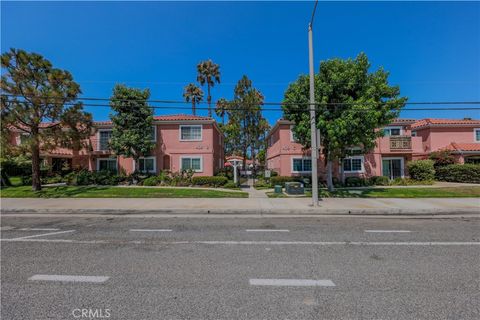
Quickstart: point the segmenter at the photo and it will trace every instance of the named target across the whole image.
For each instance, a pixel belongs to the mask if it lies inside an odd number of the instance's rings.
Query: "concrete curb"
[[[26,209],[17,208],[13,209],[2,209],[0,212],[3,215],[14,214],[18,215],[25,214],[84,214],[107,215],[187,215],[191,216],[200,215],[243,215],[247,216],[252,215],[285,216],[299,216],[306,215],[313,216],[332,215],[353,216],[357,215],[368,216],[388,216],[392,215],[407,216],[424,216],[428,215],[432,216],[447,215],[476,215],[480,216],[479,210],[475,208],[465,209],[467,208],[425,209],[402,209],[398,208],[382,209],[290,209],[281,209],[277,210],[267,209],[201,209],[159,209],[153,210],[131,209],[58,209],[54,208],[50,209]]]

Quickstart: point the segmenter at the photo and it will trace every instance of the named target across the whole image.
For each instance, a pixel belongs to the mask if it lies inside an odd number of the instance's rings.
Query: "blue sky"
[[[69,70],[80,84],[85,97],[109,97],[115,82],[150,89],[152,99],[182,100],[183,85],[196,80],[196,65],[199,61],[210,58],[221,66],[222,82],[213,89],[213,100],[223,97],[231,98],[235,83],[246,73],[269,102],[281,101],[286,87],[301,74],[308,72],[307,24],[310,18],[313,2],[64,2],[1,2],[1,52],[13,47],[38,52],[47,58],[57,67]],[[391,73],[390,83],[400,85],[402,94],[409,97],[410,101],[480,101],[480,2],[449,3],[445,2],[320,2],[315,19],[314,34],[316,71],[321,60],[337,57],[353,57],[362,51],[367,54],[375,68],[382,66]],[[403,112],[401,116],[412,118],[437,117],[469,117],[480,118],[480,111],[441,111]],[[90,108],[96,120],[108,119],[109,108]],[[281,116],[281,112],[265,112],[271,124]],[[186,112],[178,110],[156,110],[156,114]]]

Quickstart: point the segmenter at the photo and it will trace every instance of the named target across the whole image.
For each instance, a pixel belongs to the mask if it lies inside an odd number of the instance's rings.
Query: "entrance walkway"
[[[264,190],[256,190],[253,185],[254,185],[254,180],[250,178],[247,181],[246,185],[241,185],[241,191],[247,192],[249,194],[249,198],[268,198]]]

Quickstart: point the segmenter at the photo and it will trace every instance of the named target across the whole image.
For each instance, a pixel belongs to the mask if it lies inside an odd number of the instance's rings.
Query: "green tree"
[[[184,91],[183,96],[184,97],[186,102],[190,102],[191,100],[192,106],[192,112],[194,116],[196,113],[196,105],[202,101],[203,99],[204,94],[201,88],[192,83],[191,83],[184,87]]]
[[[143,90],[134,88],[130,88],[124,85],[117,84],[114,88],[110,103],[113,112],[111,116],[113,127],[110,143],[111,148],[115,154],[133,158],[135,161],[135,171],[137,170],[140,157],[148,156],[155,145],[152,138],[155,131],[152,132],[153,128],[153,111],[146,101],[150,98],[150,93],[148,89]]]
[[[377,128],[387,125],[398,116],[400,111],[407,101],[406,97],[400,97],[400,91],[398,86],[389,86],[388,81],[388,73],[381,68],[373,72],[369,72],[370,64],[366,55],[361,53],[354,59],[334,59],[321,62],[320,71],[315,77],[316,124],[321,134],[321,142],[322,150],[327,166],[327,183],[329,190],[333,190],[332,175],[332,164],[336,161],[345,157],[348,153],[349,148],[356,147],[362,148],[363,152],[369,152],[375,145],[376,139],[384,133]],[[309,76],[301,75],[297,81],[291,84],[285,92],[283,109],[285,118],[295,122],[294,130],[296,137],[307,149],[310,145],[309,92]]]
[[[260,91],[253,87],[252,81],[245,75],[238,81],[234,91],[234,98],[229,104],[227,111],[229,122],[225,125],[224,133],[226,137],[227,152],[232,154],[239,153],[244,157],[244,168],[246,167],[246,163],[245,159],[249,156],[254,160],[263,140],[266,130],[268,130],[268,124],[262,115],[261,108],[264,98]]]
[[[215,83],[220,83],[220,69],[219,65],[214,63],[210,60],[200,62],[197,66],[197,80],[202,86],[206,84],[207,86],[207,92],[208,112],[208,116],[212,118],[211,95],[211,88],[214,87]]]
[[[215,111],[216,115],[222,118],[222,126],[226,125],[225,124],[225,117],[227,109],[229,106],[229,101],[223,97],[216,102],[216,106]]]
[[[37,191],[41,190],[40,171],[40,151],[47,151],[59,146],[70,147],[76,149],[83,147],[84,141],[91,134],[92,118],[90,114],[83,111],[82,103],[77,101],[77,97],[81,92],[80,87],[73,79],[72,75],[67,71],[54,68],[51,63],[41,55],[18,49],[11,49],[1,55],[1,66],[4,72],[1,78],[1,87],[3,95],[1,101],[2,126],[8,125],[17,129],[27,137],[24,142],[30,152],[32,161],[32,188]]]

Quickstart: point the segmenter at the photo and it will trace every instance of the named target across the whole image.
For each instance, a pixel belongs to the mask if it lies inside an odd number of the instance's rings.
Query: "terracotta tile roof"
[[[416,122],[412,125],[412,129],[434,125],[471,125],[475,126],[476,125],[480,126],[480,120],[468,119],[436,119],[426,118],[428,119],[423,119]]]
[[[456,151],[479,151],[480,153],[480,143],[456,143],[454,142],[452,143],[446,147],[447,150]]]
[[[193,115],[183,114],[177,114],[175,115],[168,115],[154,116],[154,121],[182,121],[201,120],[213,120],[213,118],[209,117]],[[97,125],[110,125],[113,123],[110,121],[98,121],[93,124]]]

